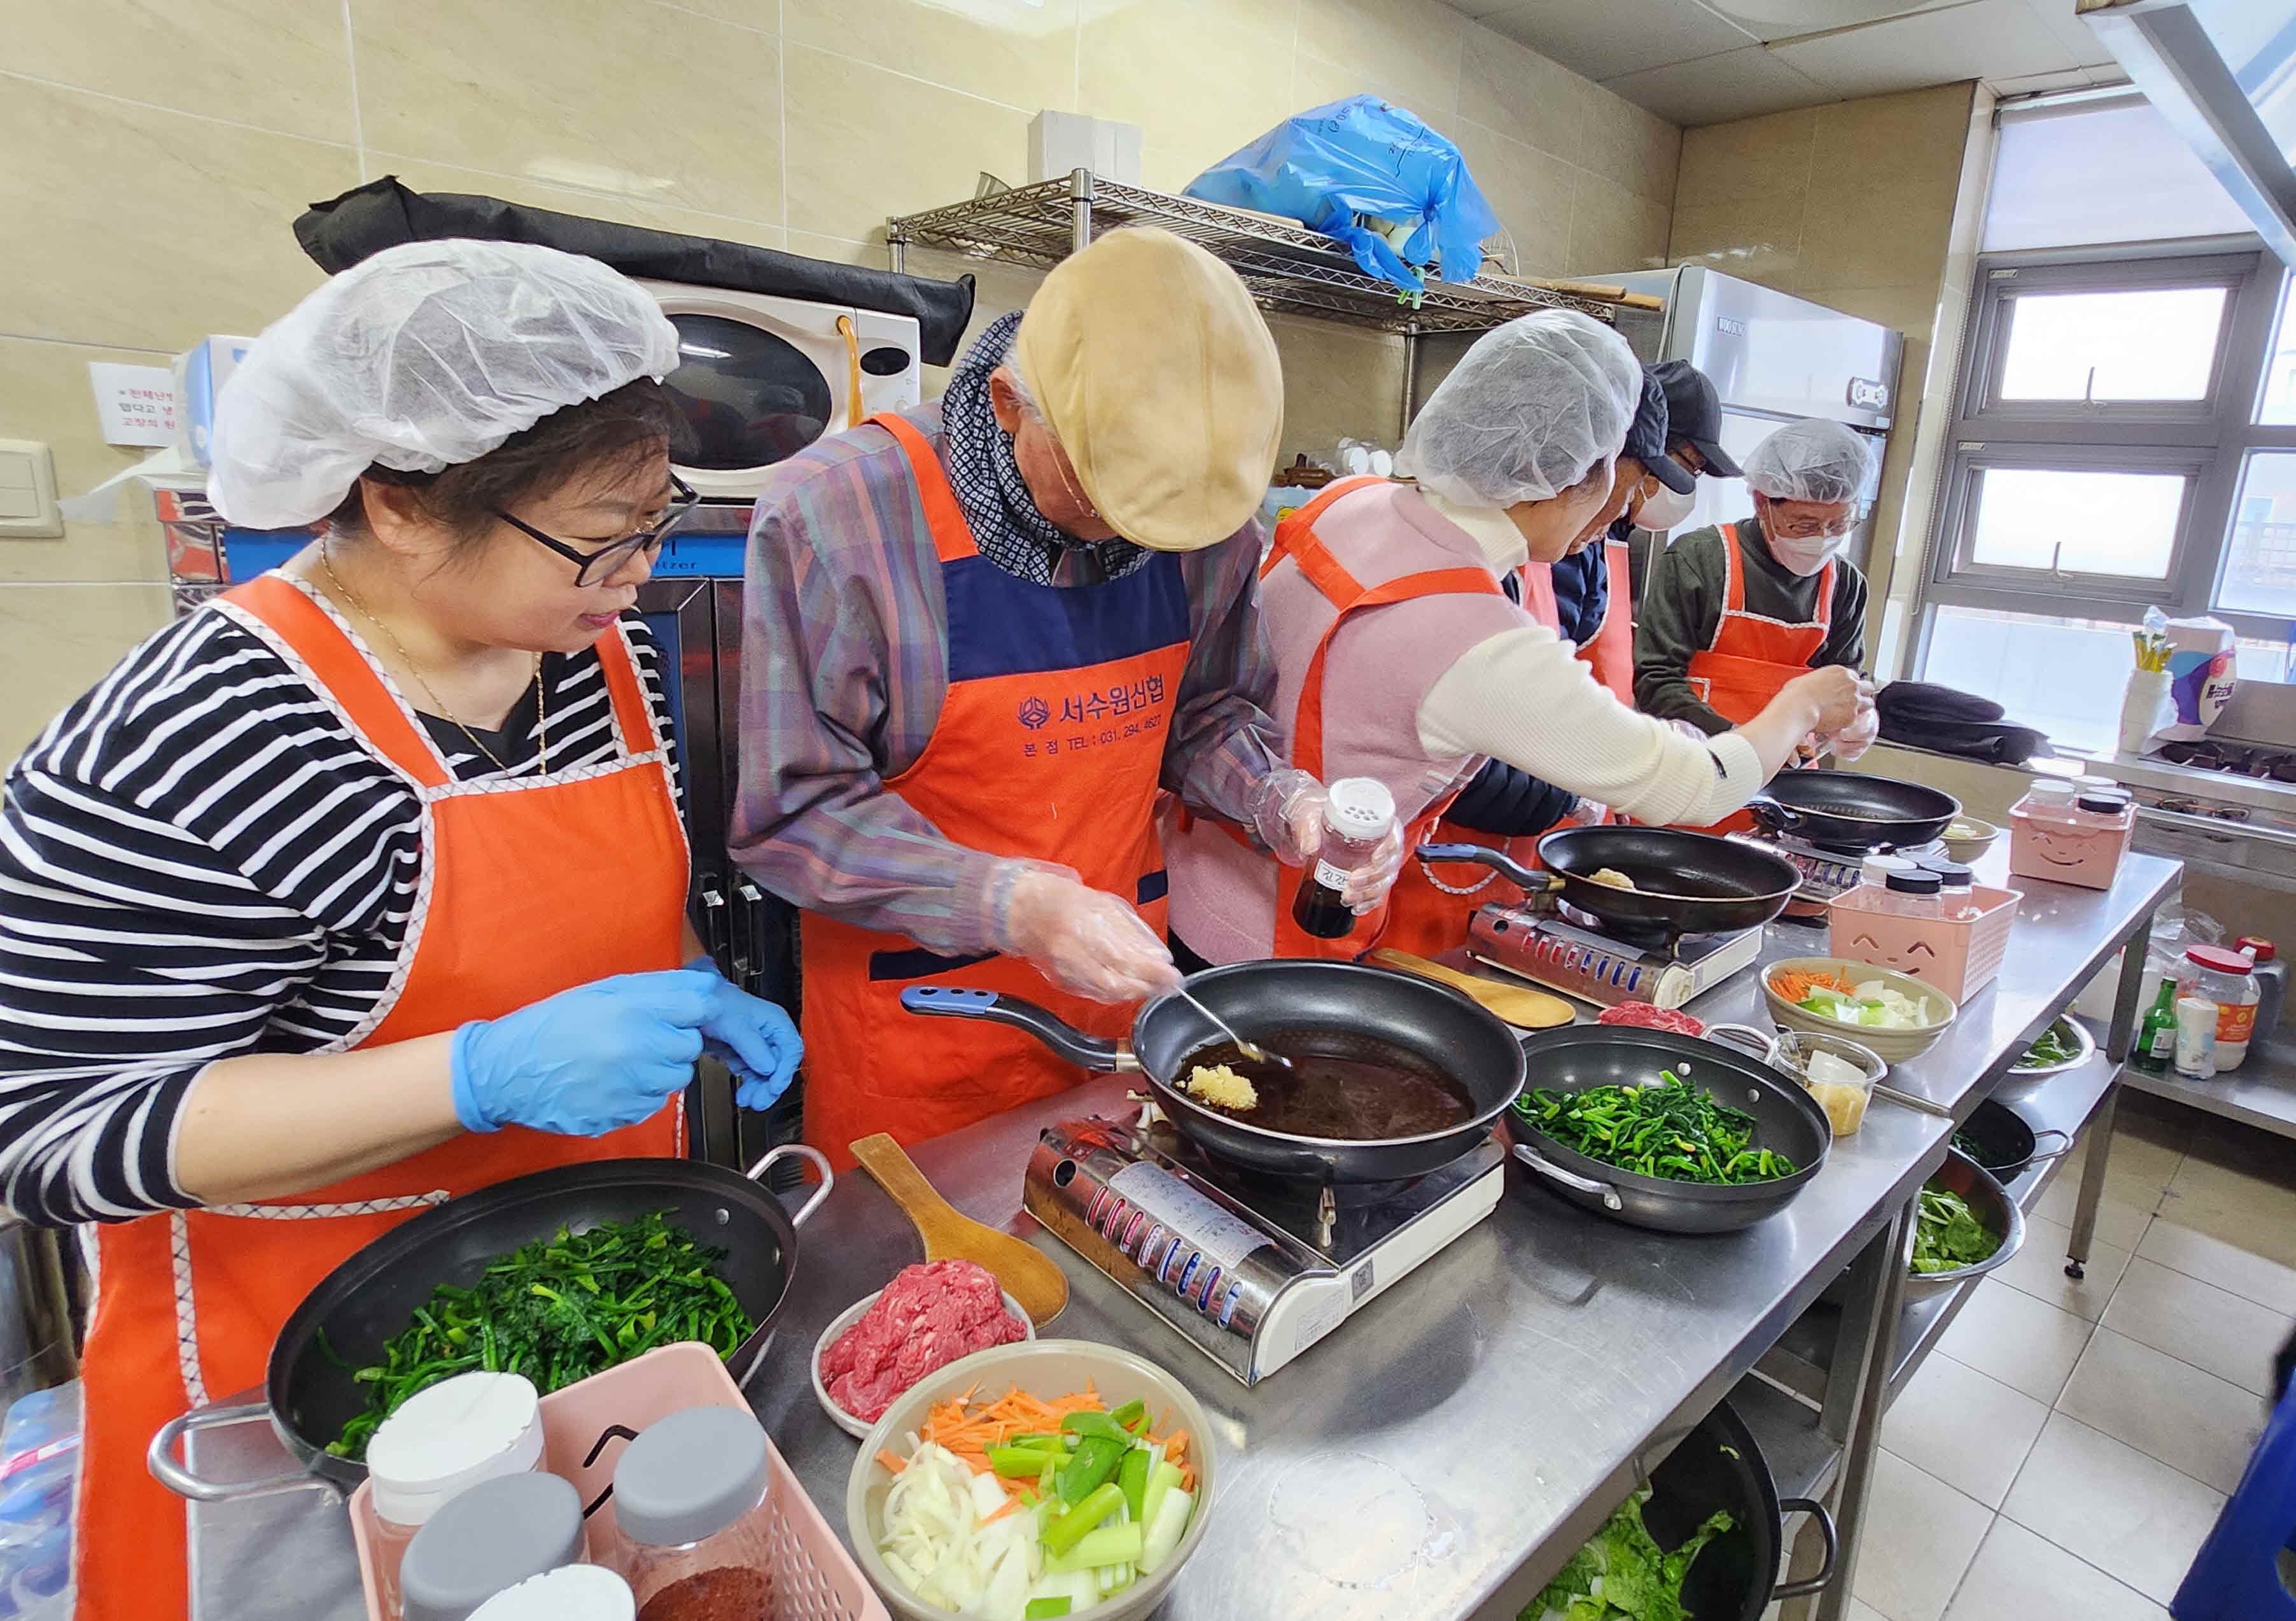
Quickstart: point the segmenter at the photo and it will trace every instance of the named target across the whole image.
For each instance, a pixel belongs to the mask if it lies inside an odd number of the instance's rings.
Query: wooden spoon
[[[850,1152],[916,1226],[928,1260],[962,1259],[976,1262],[996,1277],[1001,1288],[1015,1298],[1040,1329],[1063,1311],[1069,1296],[1069,1282],[1058,1265],[1027,1242],[984,1225],[957,1212],[931,1184],[892,1137],[880,1132],[850,1144]]]
[[[1562,999],[1529,987],[1512,985],[1489,977],[1461,972],[1406,952],[1383,948],[1370,952],[1371,961],[1449,985],[1459,990],[1507,1024],[1519,1028],[1535,1030],[1567,1025],[1576,1019],[1575,1010]]]

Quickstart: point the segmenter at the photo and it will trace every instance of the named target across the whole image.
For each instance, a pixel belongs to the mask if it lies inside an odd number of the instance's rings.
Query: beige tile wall
[[[1950,295],[1948,261],[1976,86],[1967,83],[1841,103],[1688,130],[1683,141],[1669,250],[1674,263],[1699,263],[1895,327],[1906,338],[1897,394],[1901,405],[1890,436],[1877,506],[1870,636],[1877,629],[1896,559],[1906,548],[1906,485],[1939,302]]]
[[[133,458],[97,440],[85,370],[89,359],[163,360],[209,332],[255,332],[318,280],[288,229],[305,204],[391,171],[419,188],[476,191],[570,211],[882,265],[883,218],[970,195],[980,171],[1024,180],[1029,119],[1046,106],[1140,123],[1146,183],[1171,190],[1292,112],[1361,90],[1388,94],[1454,136],[1468,152],[1529,275],[1664,261],[1680,132],[1432,0],[0,0],[0,207],[12,227],[0,266],[0,435],[51,441],[66,493],[85,490]],[[77,523],[62,541],[0,543],[0,761],[166,613],[157,536],[132,516],[114,529]],[[1290,320],[1275,323],[1291,383],[1291,443],[1324,446],[1341,433],[1393,438],[1401,373],[1398,344]],[[983,314],[1020,307],[1035,277],[992,267],[980,272]],[[951,263],[920,254],[912,268],[951,273]]]

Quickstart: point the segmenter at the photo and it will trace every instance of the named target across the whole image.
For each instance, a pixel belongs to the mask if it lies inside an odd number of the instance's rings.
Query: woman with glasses
[[[1751,518],[1682,534],[1657,555],[1639,607],[1636,632],[1636,699],[1643,712],[1718,735],[1758,714],[1792,679],[1815,668],[1857,668],[1865,659],[1866,580],[1839,551],[1863,518],[1872,457],[1861,435],[1837,423],[1810,418],[1784,425],[1767,437],[1743,463],[1756,512]],[[1869,704],[1849,731],[1805,745],[1805,756],[1828,745],[1837,760],[1853,760],[1872,743],[1878,721]]]
[[[146,1472],[145,1446],[163,1421],[261,1381],[274,1336],[303,1294],[354,1250],[427,1206],[508,1178],[577,1161],[681,1151],[680,1095],[706,1042],[734,1068],[742,1102],[762,1107],[786,1088],[799,1053],[790,1020],[710,971],[685,917],[688,871],[655,651],[629,612],[664,532],[693,498],[668,471],[674,416],[656,381],[676,363],[676,333],[644,290],[594,261],[524,244],[450,242],[392,248],[332,280],[264,334],[219,400],[210,496],[234,524],[318,531],[284,568],[237,587],[155,635],[55,721],[12,770],[0,805],[0,1189],[14,1213],[45,1225],[92,1223],[97,1286],[83,1367],[87,1416],[76,1543],[81,1621],[181,1617],[187,1610],[183,1506]]]

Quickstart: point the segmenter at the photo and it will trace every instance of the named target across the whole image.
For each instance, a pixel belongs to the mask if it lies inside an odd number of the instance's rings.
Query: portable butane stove
[[[1064,1123],[1044,1131],[1025,1174],[1024,1205],[1036,1218],[1244,1385],[1253,1385],[1286,1365],[1398,1279],[1473,1226],[1494,1208],[1503,1191],[1505,1154],[1488,1139],[1447,1165],[1406,1184],[1335,1185],[1245,1173],[1213,1159],[1160,1120],[1145,1127],[1095,1118]]]
[[[1755,963],[1761,948],[1761,930],[1685,937],[1670,949],[1628,944],[1608,936],[1596,923],[1571,915],[1550,915],[1532,906],[1504,907],[1488,904],[1471,919],[1468,949],[1476,959],[1603,1008],[1631,1001],[1647,1001],[1662,1008],[1677,1008]]]
[[[1861,882],[1863,857],[1869,852],[1836,850],[1783,835],[1769,836],[1734,833],[1732,839],[1773,852],[1789,860],[1805,874],[1804,882],[1786,908],[1785,916],[1805,921],[1822,921],[1832,901]],[[1917,860],[1945,853],[1942,841],[1933,841],[1923,845],[1886,852]]]

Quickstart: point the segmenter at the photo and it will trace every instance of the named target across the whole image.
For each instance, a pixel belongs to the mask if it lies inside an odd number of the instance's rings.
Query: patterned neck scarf
[[[1123,540],[1084,541],[1069,537],[1038,511],[1017,465],[1011,438],[996,424],[990,401],[989,375],[1008,356],[1021,317],[1016,312],[1001,317],[986,327],[954,368],[941,404],[950,481],[981,553],[1009,573],[1044,586],[1087,585],[1128,575],[1146,563],[1152,553]]]

